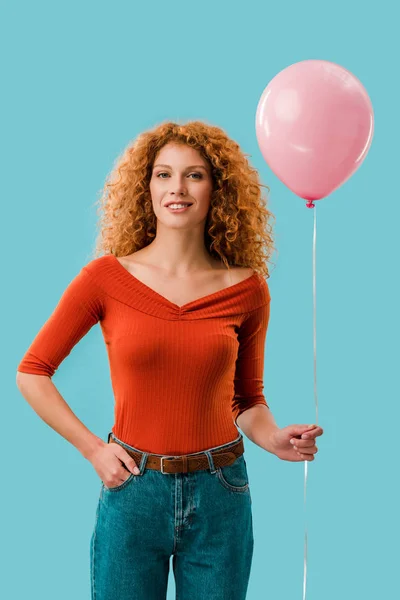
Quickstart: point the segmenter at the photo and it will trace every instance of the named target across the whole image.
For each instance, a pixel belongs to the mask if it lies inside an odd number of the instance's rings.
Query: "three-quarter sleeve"
[[[84,266],[66,288],[53,312],[41,328],[23,357],[17,368],[19,372],[38,375],[45,375],[51,378],[60,364],[70,353],[73,348],[79,341],[102,317],[104,307],[103,302],[102,290],[96,284]]]
[[[235,393],[232,402],[232,411],[235,424],[238,426],[236,420],[241,413],[253,406],[257,404],[264,404],[269,408],[263,392],[264,386],[263,380],[264,366],[265,344],[270,312],[270,301],[266,304],[248,313],[239,329],[238,336],[239,346],[235,369],[234,386]]]

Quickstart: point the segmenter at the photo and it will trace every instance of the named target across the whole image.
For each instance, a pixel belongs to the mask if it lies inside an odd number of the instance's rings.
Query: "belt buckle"
[[[163,468],[163,460],[168,459],[173,459],[178,457],[164,456],[162,456],[161,459],[161,473],[165,474],[169,474],[171,473],[166,473]]]
[[[161,473],[166,474],[170,474],[172,473],[168,473],[163,470],[163,460],[168,459],[172,460],[173,459],[181,459],[182,457],[182,455],[178,455],[176,456],[162,456],[160,460],[161,460]]]

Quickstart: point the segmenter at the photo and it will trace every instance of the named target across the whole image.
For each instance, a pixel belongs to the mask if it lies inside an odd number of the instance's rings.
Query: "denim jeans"
[[[102,482],[90,547],[91,600],[166,600],[170,559],[171,555],[176,589],[176,600],[245,600],[251,568],[254,541],[250,491],[246,463],[243,453],[231,465],[215,468],[210,450],[227,448],[243,436],[239,431],[239,437],[232,442],[203,451],[208,458],[209,468],[187,473],[166,473],[145,467],[148,453],[144,452],[139,466],[140,474],[132,474],[120,485],[108,489]],[[122,442],[110,432],[111,437],[128,449],[143,452]]]

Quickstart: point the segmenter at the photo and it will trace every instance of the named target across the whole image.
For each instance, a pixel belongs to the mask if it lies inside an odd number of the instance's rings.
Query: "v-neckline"
[[[123,266],[115,255],[109,253],[117,267],[127,277],[129,281],[135,281],[138,286],[148,295],[152,296],[157,300],[180,312],[197,303],[206,301],[214,298],[218,298],[224,295],[227,291],[231,291],[236,288],[240,288],[242,285],[248,283],[259,275],[256,271],[248,277],[234,284],[225,287],[212,293],[200,297],[196,299],[181,305],[176,304],[146,284],[131,273]]]

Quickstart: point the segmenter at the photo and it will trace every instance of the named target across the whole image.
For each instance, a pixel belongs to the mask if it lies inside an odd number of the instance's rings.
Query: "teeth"
[[[188,204],[170,204],[169,207],[172,208],[182,208],[190,205]]]

